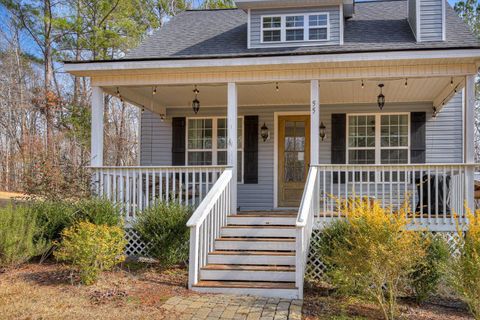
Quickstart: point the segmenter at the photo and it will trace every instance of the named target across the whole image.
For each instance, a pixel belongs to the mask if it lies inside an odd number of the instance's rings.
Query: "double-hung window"
[[[261,16],[261,23],[262,28],[261,32],[262,42],[266,43],[283,42],[314,41],[322,41],[329,40],[329,13],[326,12],[322,13],[288,14],[269,16]]]
[[[368,114],[348,115],[347,159],[349,164],[404,164],[409,163],[409,114],[405,113],[399,114]]]
[[[227,165],[227,122],[226,118],[214,117],[216,118],[188,118],[187,123],[187,149],[186,156],[188,165]],[[243,182],[243,117],[239,117],[237,124],[237,136],[238,138],[237,145],[238,182]]]
[[[280,16],[270,16],[266,17],[263,17],[262,22],[262,27],[263,31],[262,34],[262,38],[264,42],[279,42],[281,41],[282,23],[281,24],[282,17]]]

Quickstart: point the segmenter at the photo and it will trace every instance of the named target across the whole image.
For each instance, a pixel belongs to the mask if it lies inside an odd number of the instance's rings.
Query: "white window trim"
[[[386,149],[394,149],[403,150],[407,149],[407,163],[405,164],[410,164],[411,158],[411,143],[410,112],[391,112],[385,113],[348,113],[346,121],[346,164],[350,164],[349,161],[349,150],[375,150],[375,164],[381,164],[381,150]],[[381,115],[407,115],[408,135],[408,145],[405,147],[381,147]],[[375,147],[349,147],[349,117],[352,116],[371,116],[371,115],[375,116]]]
[[[286,14],[264,15],[260,15],[260,42],[263,44],[292,43],[313,42],[326,42],[330,41],[330,12],[312,12],[310,13]],[[309,27],[309,17],[315,15],[325,15],[327,18],[327,22],[326,26],[318,27]],[[304,16],[304,23],[303,27],[286,27],[286,16]],[[310,29],[316,29],[325,28],[327,29],[327,35],[326,39],[317,39],[309,40],[309,33]],[[286,40],[286,32],[288,28],[288,30],[303,29],[304,30],[303,35],[304,35],[303,40]],[[273,18],[275,17],[280,17],[281,21],[280,28],[263,28],[263,18]],[[280,30],[280,41],[264,41],[264,31],[274,31],[276,30]]]
[[[218,119],[228,119],[224,116],[213,116],[209,117],[205,116],[203,117],[186,117],[186,121],[185,150],[185,162],[188,166],[188,152],[212,152],[212,165],[217,165],[218,161],[217,157],[218,155],[218,151],[226,151],[228,149],[218,148],[217,144],[218,138]],[[189,149],[188,144],[189,120],[200,120],[203,119],[212,119],[212,148],[208,149]],[[242,125],[241,148],[237,148],[237,152],[240,151],[242,159],[241,180],[236,183],[240,184],[244,184],[244,137],[245,133],[244,116],[238,116],[237,118],[242,120]]]

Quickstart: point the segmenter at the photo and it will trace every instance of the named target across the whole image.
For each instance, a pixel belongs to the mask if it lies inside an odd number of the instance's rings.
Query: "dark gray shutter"
[[[331,159],[332,164],[346,164],[346,114],[342,113],[343,114],[332,114],[331,123]],[[345,184],[345,172],[340,172],[340,182]],[[333,178],[333,183],[338,183],[339,181],[338,173],[334,173]]]
[[[410,150],[411,156],[410,163],[425,163],[426,159],[426,112],[412,112],[410,118],[410,135],[411,133],[410,141],[411,145]]]
[[[246,184],[258,184],[258,150],[259,128],[259,120],[258,116],[244,116],[244,182]]]
[[[346,114],[332,114],[331,123],[331,164],[346,164]]]
[[[186,117],[176,117],[172,119],[172,165],[176,166],[180,166],[185,165],[185,154],[186,150],[185,146],[186,124]]]

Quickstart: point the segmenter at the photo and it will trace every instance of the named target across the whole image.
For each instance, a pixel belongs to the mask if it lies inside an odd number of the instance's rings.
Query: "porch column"
[[[104,124],[104,101],[103,90],[99,87],[92,87],[92,94],[91,101],[92,99],[91,118],[91,166],[103,166],[103,146]]]
[[[464,92],[465,106],[465,110],[464,115],[465,119],[465,123],[464,159],[465,163],[470,164],[475,163],[474,133],[475,109],[475,75],[467,75],[465,81],[465,88]],[[466,182],[466,205],[472,210],[474,210],[474,167],[470,167],[467,169]]]
[[[237,113],[238,115],[237,106],[237,88],[236,83],[228,83],[227,90],[228,88],[227,101],[227,139],[228,143],[227,150],[227,164],[232,167],[233,171],[233,181],[231,189],[231,214],[237,214],[237,146]]]
[[[310,124],[311,128],[310,129],[311,134],[310,145],[310,164],[312,165],[319,164],[319,133],[320,121],[319,84],[319,80],[311,80],[310,83],[311,105]]]

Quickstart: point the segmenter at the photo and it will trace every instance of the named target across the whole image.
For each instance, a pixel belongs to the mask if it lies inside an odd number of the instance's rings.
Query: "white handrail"
[[[233,172],[231,168],[227,168],[222,174],[215,184],[210,190],[204,199],[197,208],[194,212],[190,218],[187,223],[187,227],[194,227],[198,225],[202,224],[208,214],[218,198],[220,197],[221,192],[226,186],[230,181],[233,175]]]
[[[318,211],[319,199],[318,184],[317,180],[318,174],[318,169],[313,165],[309,170],[308,176],[297,217],[296,226],[296,248],[295,269],[296,275],[295,280],[299,293],[299,299],[303,298],[303,286],[306,262],[309,253],[311,233],[313,229],[314,217]]]
[[[233,168],[227,168],[224,171],[190,218],[186,225],[190,228],[189,277],[189,288],[198,283],[200,269],[207,264],[208,253],[214,249],[215,242],[216,238],[220,236],[221,228],[227,224],[227,216],[234,213],[230,212],[232,201],[232,194],[233,184],[237,182],[233,178]]]

